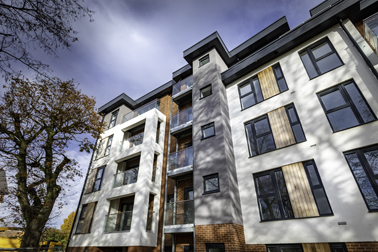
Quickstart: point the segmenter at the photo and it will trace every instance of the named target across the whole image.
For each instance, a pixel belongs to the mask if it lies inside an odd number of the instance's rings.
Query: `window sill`
[[[311,219],[312,218],[328,217],[332,217],[334,216],[333,212],[332,214],[325,215],[313,216],[308,217],[296,218],[292,218],[280,219],[264,220],[260,220],[260,223],[269,222],[278,221],[295,220]]]
[[[243,111],[255,106],[261,103],[263,103],[263,102],[268,100],[281,94],[286,92],[290,90],[289,87],[288,89],[284,91],[270,97],[266,99],[265,99],[260,102],[255,103],[255,104],[243,109],[242,107],[241,110],[242,111]],[[239,99],[240,101],[240,97],[239,95]]]
[[[220,192],[220,190],[216,190],[218,191],[211,191],[205,192],[201,195],[206,195]]]
[[[303,143],[307,142],[307,138],[305,141],[300,142],[286,146],[276,149],[266,152],[262,153],[263,154],[259,154],[252,156],[247,157],[250,158],[251,158],[259,156],[272,152],[279,150],[281,150],[289,147],[292,146]]]

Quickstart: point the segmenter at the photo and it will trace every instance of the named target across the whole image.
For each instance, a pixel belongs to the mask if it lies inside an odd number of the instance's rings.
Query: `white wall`
[[[335,133],[334,134],[318,99],[316,93],[346,81],[353,79],[366,99],[375,114],[378,115],[378,83],[357,51],[339,26],[335,26],[275,60],[227,86],[227,92],[238,181],[239,185],[245,235],[247,244],[334,242],[353,241],[376,241],[378,236],[378,213],[369,213],[358,187],[343,154],[346,151],[378,143],[378,121],[377,121]],[[325,188],[334,216],[261,222],[257,202],[255,187],[252,174],[311,159],[314,159]],[[244,127],[244,123],[290,103],[294,103],[304,130],[307,141],[257,156],[249,158],[247,142]],[[266,67],[276,64],[280,62],[289,90],[242,111],[241,108],[237,85],[255,75]],[[298,52],[325,36],[329,38],[345,65],[310,80],[299,56]],[[338,222],[347,222],[347,225],[338,225]]]
[[[162,113],[154,109],[122,124],[119,124],[105,132],[102,137],[104,138],[113,135],[113,142],[111,148],[110,155],[92,162],[91,169],[106,165],[104,177],[102,183],[101,190],[93,193],[84,195],[80,204],[79,214],[80,214],[82,205],[93,202],[98,202],[94,215],[90,234],[74,234],[70,242],[70,247],[97,246],[156,246],[158,230],[161,182],[165,131],[165,125],[166,117]],[[105,217],[108,213],[111,200],[124,197],[135,194],[134,207],[130,231],[125,231],[114,233],[104,233],[105,221]],[[114,176],[116,173],[118,163],[131,157],[140,155],[140,162],[137,182],[129,185],[113,188]],[[145,122],[145,127],[143,143],[139,145],[129,149],[121,151],[121,146],[124,132],[144,122]],[[154,212],[152,226],[152,231],[146,232],[148,206],[150,193],[154,194]],[[151,182],[154,157],[154,154],[158,154],[156,179],[155,183]],[[156,144],[156,133],[158,120],[162,122],[160,126],[160,144]],[[76,231],[76,222],[73,230]]]

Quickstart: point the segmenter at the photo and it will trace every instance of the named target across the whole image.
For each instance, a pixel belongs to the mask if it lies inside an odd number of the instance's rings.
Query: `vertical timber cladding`
[[[258,73],[258,77],[263,95],[264,99],[267,99],[275,95],[280,93],[273,71],[272,67],[270,67]]]
[[[328,243],[304,243],[306,244],[302,244],[304,252],[331,252],[331,251],[330,247]]]
[[[283,165],[282,169],[284,176],[291,203],[295,218],[311,217],[320,216],[309,184],[307,176],[302,163],[302,162],[284,166]]]
[[[87,206],[86,213],[85,211],[84,223],[81,232],[84,233],[89,233],[93,215],[96,207],[96,203],[98,202],[92,202],[94,203],[89,203]]]
[[[275,143],[277,149],[296,143],[286,111],[284,107],[282,107],[268,113],[268,115],[274,138]]]

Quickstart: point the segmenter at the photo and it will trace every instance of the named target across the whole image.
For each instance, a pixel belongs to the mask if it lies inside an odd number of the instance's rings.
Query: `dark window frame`
[[[225,247],[224,243],[205,243],[206,245],[206,252],[209,252],[210,249],[223,249],[223,251],[225,251]]]
[[[192,245],[185,245],[184,244],[183,249],[184,252],[189,251],[194,251],[194,246]]]
[[[245,125],[245,129],[247,141],[249,152],[249,157],[253,157],[266,153],[276,150],[277,150],[276,144],[275,143],[273,134],[271,126],[268,115],[266,114],[264,115],[259,117],[255,119],[249,121],[244,124]],[[257,143],[257,138],[261,137],[271,134],[273,139],[274,149],[261,153],[259,153]],[[264,133],[260,135],[256,135],[256,131],[254,125],[254,123],[266,119],[267,119],[269,127],[269,132]],[[251,127],[254,140],[255,140],[254,143],[250,143],[248,136],[246,125],[251,124]],[[253,144],[256,151],[256,155],[252,155],[252,151],[250,145]]]
[[[320,216],[330,216],[334,215],[333,212],[332,208],[330,203],[320,175],[314,160],[312,160],[303,162],[302,163],[307,176],[308,181],[310,185],[311,190],[316,204],[318,209],[319,215]],[[326,214],[321,214],[319,210],[319,206],[316,198],[314,192],[315,189],[319,189],[319,188],[323,189],[329,208],[331,212],[332,213]],[[311,178],[311,177],[308,170],[307,165],[312,165],[314,166],[314,170],[316,174],[319,185],[313,185]]]
[[[364,152],[375,150],[378,150],[378,145],[373,145],[367,147],[356,149],[349,151],[347,151],[343,153],[347,163],[355,180],[358,187],[363,198],[367,208],[369,212],[378,212],[378,209],[370,209],[370,208],[365,198],[365,196],[361,189],[359,184],[355,176],[346,156],[347,155],[352,154],[356,154],[362,166],[363,170],[364,170],[373,189],[377,196],[378,198],[378,183],[375,181],[378,180],[378,175],[374,175],[374,172],[373,172],[371,167],[364,154]]]
[[[329,72],[339,67],[344,65],[343,61],[342,60],[331,42],[328,37],[324,37],[326,38],[321,39],[302,50],[298,52],[299,55],[306,72],[311,80]],[[322,74],[318,66],[317,61],[319,61],[331,55],[335,53],[341,63],[340,65],[333,68],[323,73]],[[325,41],[329,46],[332,52],[322,56],[321,58],[317,59],[316,60],[311,50],[312,49],[324,43]],[[308,72],[304,62],[303,62],[301,54],[305,52],[306,52],[317,74],[318,75],[311,78]]]
[[[109,127],[109,129],[114,127],[115,125],[116,127],[116,121],[118,117],[119,109],[118,109],[114,111],[113,110],[111,117],[109,125],[108,129]]]
[[[83,204],[81,210],[77,224],[75,234],[83,234],[82,232],[78,231],[80,221],[82,220],[84,221],[85,219],[85,215],[83,218],[84,212],[83,210],[85,206],[85,212],[87,211],[88,205],[89,204]]]
[[[254,76],[253,76],[247,80],[238,85],[238,89],[239,97],[240,102],[241,110],[244,110],[264,101],[265,100],[263,95],[262,93],[260,81],[257,75],[256,75]],[[255,104],[252,105],[244,108],[243,109],[242,98],[252,94],[255,100]],[[258,102],[258,98],[257,93],[253,84],[253,82],[256,78],[257,79],[259,83],[262,100]],[[242,95],[241,96],[240,88],[246,85],[250,85],[251,89],[251,91],[246,94]]]
[[[203,176],[204,192],[203,194],[209,194],[213,193],[220,192],[220,191],[219,174],[217,173],[213,173],[215,174],[211,174],[209,175]],[[206,191],[206,180],[210,179],[214,179],[212,178],[217,178],[218,182],[218,189],[209,191]]]
[[[345,244],[346,243],[329,243],[330,248],[331,252],[337,252],[341,250],[335,250],[337,249],[341,249],[345,252],[348,252],[347,248]]]
[[[112,135],[108,137],[106,147],[104,148],[106,148],[104,153],[104,157],[110,155],[110,151],[113,140],[113,136],[115,135]],[[110,145],[109,143],[110,140]]]
[[[350,80],[340,84],[327,89],[318,93],[317,92],[317,96],[325,114],[328,121],[334,133],[349,129],[355,127],[376,121],[378,119],[377,118],[363,94],[354,80]],[[350,107],[359,124],[351,127],[339,130],[335,130],[332,125],[327,115],[330,113],[338,111],[348,107]],[[367,107],[370,111],[374,118],[374,120],[365,123],[352,99],[344,87],[349,84],[354,84],[354,85],[361,96]],[[338,106],[338,107],[327,110],[321,98],[323,96],[331,93],[336,91],[339,91],[346,103],[345,105]]]
[[[209,84],[200,89],[200,99],[206,98],[207,97],[213,94],[212,91],[212,84]],[[207,88],[210,87],[210,93],[205,96],[203,95],[202,90],[206,89]]]
[[[281,251],[281,247],[292,248],[296,249],[300,249],[303,252],[303,248],[302,244],[267,244],[266,246],[266,250],[267,252],[269,247],[272,248],[274,247],[276,252],[280,252]]]
[[[293,103],[286,106],[285,105],[285,110],[291,127],[296,143],[301,143],[307,141],[306,136],[304,133],[302,124],[299,117],[295,107]],[[294,132],[293,127],[298,124],[300,125],[302,133],[303,133],[304,139],[303,141],[298,141],[297,137]],[[292,122],[289,112],[289,109],[293,109],[294,112],[296,117],[297,117],[297,122]]]
[[[293,218],[285,218],[285,217],[282,200],[280,194],[279,188],[278,187],[278,183],[276,179],[275,172],[280,171],[282,174],[282,168],[277,168],[267,171],[261,172],[254,174],[253,175],[254,182],[256,195],[260,218],[260,222],[264,222],[280,220],[288,220],[295,219],[294,213],[292,217]],[[269,219],[263,220],[262,213],[260,205],[259,198],[270,197],[275,196],[277,200],[277,202],[281,216],[281,218]],[[275,192],[267,194],[261,195],[258,194],[258,189],[257,185],[256,178],[263,176],[267,176],[266,175],[270,176],[272,180],[272,184],[274,188]],[[293,213],[293,210],[290,199],[290,196],[288,195],[289,200],[291,209]],[[286,187],[286,181],[284,175],[283,178]]]
[[[106,165],[99,167],[97,170],[95,178],[92,189],[92,192],[100,191],[102,186],[102,182],[104,177],[104,173],[105,171]],[[100,180],[100,182],[99,189],[97,190],[95,190],[95,186],[96,182],[97,181]],[[100,177],[98,180],[97,176],[100,170],[102,171],[101,179]]]
[[[284,92],[288,90],[289,90],[287,83],[285,78],[281,67],[279,63],[274,65],[273,64],[272,68],[276,81],[278,88],[280,91],[280,93]],[[285,82],[286,88],[285,90],[281,90],[280,86],[278,85],[278,81],[281,80],[282,78]],[[281,72],[282,76],[283,77],[278,78],[277,74],[276,73],[275,68],[279,68]]]
[[[209,123],[205,125],[201,126],[201,130],[202,136],[201,140],[207,139],[216,135],[215,129],[215,125],[214,122],[210,122],[212,123]],[[204,130],[210,128],[213,127],[214,130],[214,134],[206,137],[204,137]]]
[[[210,62],[210,58],[208,53],[207,55],[206,55],[199,59],[199,67],[201,67],[205,65]],[[208,61],[204,63],[202,63],[206,60],[208,59]]]

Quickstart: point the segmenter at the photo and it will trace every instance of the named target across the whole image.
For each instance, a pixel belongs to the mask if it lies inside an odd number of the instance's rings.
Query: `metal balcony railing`
[[[107,233],[117,232],[122,231],[130,230],[131,226],[132,217],[133,211],[127,211],[125,212],[118,213],[116,214],[112,214],[106,215],[105,220],[105,228],[104,232]]]
[[[183,150],[173,153],[169,155],[169,169],[170,171],[175,169],[188,166],[193,165],[193,147],[190,147]]]
[[[194,222],[194,201],[192,200],[186,200],[184,201],[174,202],[166,204],[166,211],[165,224],[166,226],[173,225],[193,224]]]
[[[179,93],[192,87],[193,85],[193,76],[190,76],[185,79],[179,82],[174,85],[173,86],[173,92],[172,94],[173,96]]]
[[[120,173],[118,173],[114,175],[114,188],[117,187],[130,184],[135,183],[137,182],[138,174],[138,168],[133,168]]]
[[[173,115],[171,121],[171,129],[172,129],[176,127],[187,123],[193,120],[192,107],[191,107],[182,111],[177,114]]]
[[[162,110],[164,109],[164,104],[159,101],[160,100],[155,100],[142,106],[123,116],[123,122],[125,122],[132,119],[149,111],[155,108],[161,111]]]
[[[147,225],[146,229],[147,231],[151,231],[152,230],[152,226],[153,216],[154,211],[148,211],[147,220]]]

